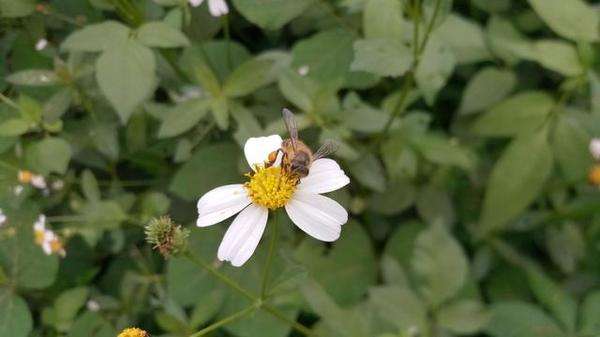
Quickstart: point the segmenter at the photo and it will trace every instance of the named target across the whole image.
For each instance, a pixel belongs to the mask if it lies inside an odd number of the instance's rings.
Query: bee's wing
[[[336,152],[339,147],[339,144],[332,140],[326,140],[323,144],[314,154],[314,160],[325,157]]]
[[[293,149],[296,150],[296,145],[298,138],[298,129],[296,121],[294,115],[291,111],[286,108],[284,108],[282,112],[284,122],[288,131],[292,144]]]

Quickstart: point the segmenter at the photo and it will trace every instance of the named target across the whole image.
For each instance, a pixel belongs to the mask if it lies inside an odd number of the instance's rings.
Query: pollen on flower
[[[141,329],[137,328],[127,328],[122,331],[118,336],[119,337],[149,337],[149,334],[145,331]]]
[[[251,179],[245,185],[250,197],[254,203],[270,209],[276,209],[285,206],[294,193],[299,179],[294,175],[288,173],[280,167],[257,167],[257,171],[246,175]]]
[[[600,186],[600,164],[595,164],[590,170],[588,174],[589,183],[595,186]]]

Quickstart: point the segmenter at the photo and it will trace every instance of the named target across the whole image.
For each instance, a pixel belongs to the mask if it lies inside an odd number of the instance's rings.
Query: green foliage
[[[600,138],[600,40],[598,4],[589,0],[247,0],[185,0],[0,0],[0,299],[0,337],[116,337],[124,327],[139,326],[154,336],[280,337],[310,335],[321,337],[427,337],[474,336],[503,337],[588,337],[600,335],[600,195],[599,160],[590,150],[591,139]],[[349,219],[336,242],[322,243],[299,230],[282,210],[270,211],[265,233],[252,257],[239,269],[217,259],[217,252],[232,218],[208,228],[196,228],[198,199],[217,186],[246,183],[251,175],[243,153],[247,138],[276,134],[289,137],[280,113],[285,106],[295,112],[300,138],[313,150],[332,140],[338,149],[331,155],[350,178],[349,187],[328,194],[348,211]],[[216,18],[211,13],[225,3],[229,12]]]

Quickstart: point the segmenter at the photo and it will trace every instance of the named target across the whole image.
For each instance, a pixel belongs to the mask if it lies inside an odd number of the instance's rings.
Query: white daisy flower
[[[212,16],[217,17],[228,14],[229,10],[228,6],[225,0],[208,0],[208,5],[209,11]],[[189,0],[189,2],[192,7],[196,7],[200,5],[205,1],[203,0]]]
[[[0,209],[0,227],[1,227],[6,223],[7,219],[6,215],[4,214],[2,209]]]
[[[33,175],[31,178],[31,185],[39,189],[45,189],[47,188],[47,184],[45,178],[41,175]]]
[[[41,214],[36,221],[33,226],[34,232],[34,239],[35,243],[41,247],[46,255],[51,255],[55,253],[62,257],[66,257],[66,252],[64,248],[63,244],[60,238],[51,230],[46,228],[46,215]]]
[[[345,173],[334,160],[325,158],[318,159],[313,162],[306,177],[298,179],[296,175],[290,174],[279,165],[281,158],[269,167],[264,166],[269,154],[281,148],[282,139],[278,134],[266,137],[249,138],[244,147],[245,157],[253,171],[247,175],[250,180],[244,184],[235,184],[218,187],[210,191],[200,198],[197,205],[199,215],[196,226],[202,227],[211,226],[239,213],[226,232],[218,250],[218,260],[229,261],[234,266],[239,267],[249,259],[255,250],[262,236],[266,226],[269,210],[285,207],[287,214],[297,227],[318,240],[329,242],[337,240],[341,232],[341,226],[348,221],[348,213],[341,205],[332,199],[321,195],[344,187],[350,182]]]
[[[590,153],[595,160],[599,160],[600,162],[600,138],[594,138],[590,141],[589,145],[589,149]]]

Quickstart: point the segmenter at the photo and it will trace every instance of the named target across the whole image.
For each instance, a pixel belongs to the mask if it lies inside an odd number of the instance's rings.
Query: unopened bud
[[[183,228],[179,225],[175,224],[167,215],[159,218],[153,218],[145,227],[146,240],[166,258],[173,255],[177,255],[185,251],[187,247],[187,241],[189,234],[189,230]]]

